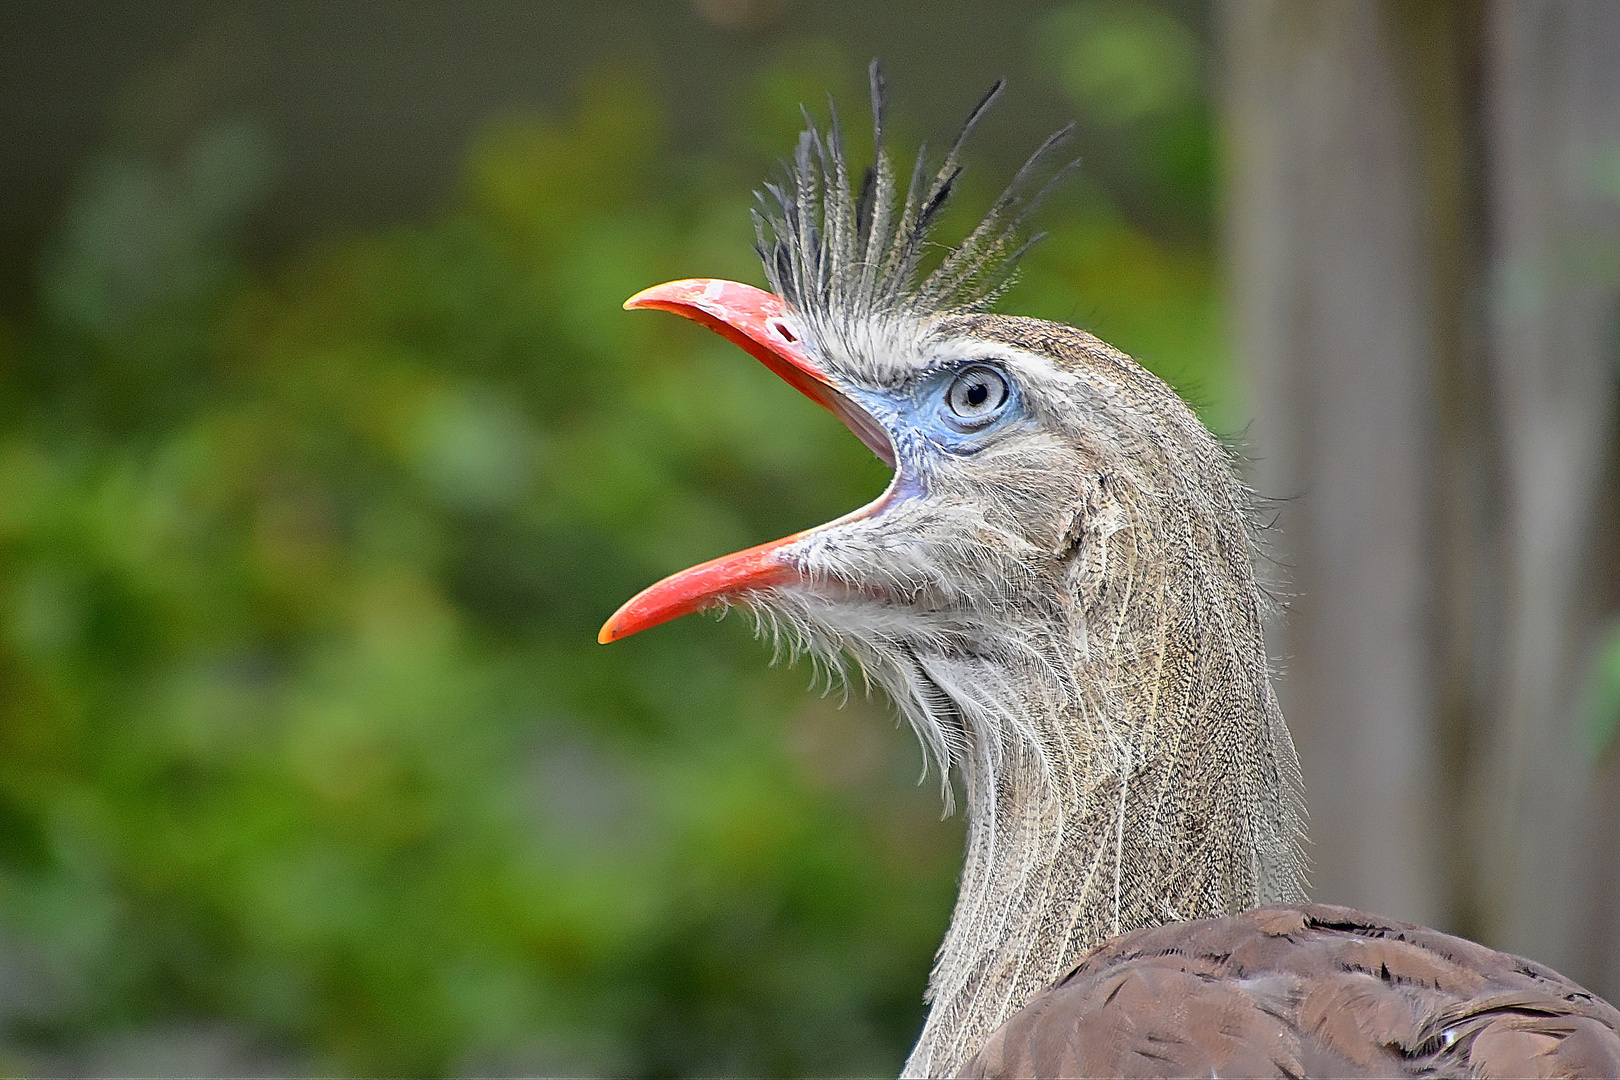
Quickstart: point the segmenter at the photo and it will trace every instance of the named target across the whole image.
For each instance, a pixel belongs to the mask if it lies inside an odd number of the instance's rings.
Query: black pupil
[[[984,404],[989,396],[989,388],[986,382],[980,381],[971,385],[967,391],[966,397],[969,404],[976,406]]]

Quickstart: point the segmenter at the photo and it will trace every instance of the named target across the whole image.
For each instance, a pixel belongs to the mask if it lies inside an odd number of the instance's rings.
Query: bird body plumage
[[[1552,971],[1454,936],[1329,905],[1261,908],[1230,917],[1147,928],[1113,939],[1092,952],[1053,988],[998,1029],[963,1071],[966,1076],[1187,1077],[1609,1077],[1620,1075],[1619,1011]]]
[[[1297,758],[1271,685],[1251,524],[1253,503],[1225,449],[1167,384],[1100,339],[1070,326],[985,312],[1027,247],[1022,226],[1052,181],[1036,184],[1063,133],[1039,149],[979,226],[924,274],[929,230],[957,179],[962,141],[999,89],[985,96],[936,171],[918,164],[902,198],[883,138],[882,79],[873,66],[877,162],[854,193],[838,130],[805,132],[784,182],[768,186],[756,218],[775,339],[733,322],[704,282],[673,283],[633,300],[718,324],[840,415],[895,466],[895,480],[880,500],[835,522],[740,556],[747,577],[696,567],[694,579],[750,583],[694,597],[673,587],[627,630],[610,620],[603,641],[709,602],[743,606],[782,649],[842,673],[850,663],[894,700],[942,777],[957,773],[967,802],[967,851],[957,904],[928,985],[929,1012],[906,1075],[1059,1075],[1494,1075],[1531,1061],[1542,1075],[1612,1075],[1620,1061],[1616,1011],[1557,976],[1459,939],[1334,908],[1305,906],[1304,805]],[[971,372],[999,391],[984,419],[953,414],[949,388]]]

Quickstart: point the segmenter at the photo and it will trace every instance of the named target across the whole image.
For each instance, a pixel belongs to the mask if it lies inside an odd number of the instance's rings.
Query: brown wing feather
[[[1301,1076],[1620,1077],[1620,1011],[1552,971],[1451,935],[1326,904],[1261,908],[1232,917],[1163,925],[1123,935],[1096,948],[1066,977],[1009,1019],[966,1066],[965,1076],[1118,1077]]]

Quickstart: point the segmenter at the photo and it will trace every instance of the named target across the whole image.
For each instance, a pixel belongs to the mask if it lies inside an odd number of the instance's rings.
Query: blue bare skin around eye
[[[992,420],[980,427],[968,429],[947,418],[946,392],[957,371],[948,370],[925,377],[907,388],[898,391],[858,389],[845,391],[888,430],[895,444],[910,443],[919,435],[921,442],[953,455],[968,455],[976,452],[1013,427],[1020,426],[1025,414],[1017,383],[1008,377],[1008,400],[1000,413]]]
[[[945,392],[956,374],[954,370],[927,377],[900,391],[849,388],[843,391],[888,431],[896,453],[898,479],[892,492],[896,502],[925,494],[926,458],[944,453],[954,456],[969,456],[1015,428],[1023,427],[1027,418],[1016,382],[1008,378],[1008,400],[1002,411],[989,423],[971,430],[963,430],[945,418]]]

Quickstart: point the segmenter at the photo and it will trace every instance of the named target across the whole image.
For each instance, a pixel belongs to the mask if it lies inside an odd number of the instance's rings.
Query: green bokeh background
[[[0,325],[0,1064],[17,1072],[162,1066],[164,1038],[223,1041],[220,1062],[250,1071],[335,1074],[879,1074],[896,1072],[922,1020],[925,976],[952,902],[962,836],[885,702],[807,688],[810,672],[773,667],[743,620],[688,619],[604,649],[593,640],[601,620],[634,591],[681,566],[833,518],[881,491],[887,472],[849,433],[730,345],[674,318],[619,310],[630,293],[671,277],[724,276],[760,283],[748,217],[752,190],[830,90],[859,117],[865,56],[812,40],[787,48],[738,95],[718,150],[679,147],[652,82],[609,64],[579,86],[567,111],[494,116],[468,148],[455,203],[410,225],[317,240],[267,263],[241,256],[241,227],[275,184],[274,157],[251,122],[215,122],[168,158],[111,150],[88,164],[40,262],[31,310]],[[1081,124],[1082,175],[1044,214],[1045,239],[1001,308],[1086,325],[1174,380],[1220,429],[1236,426],[1211,251],[1212,137],[1204,43],[1170,10],[1139,3],[1080,3],[1031,27],[1028,74],[1065,94]],[[1016,163],[971,157],[957,232]],[[94,1056],[115,1045],[147,1045],[149,1056]],[[914,148],[921,133],[899,114],[899,142]]]

